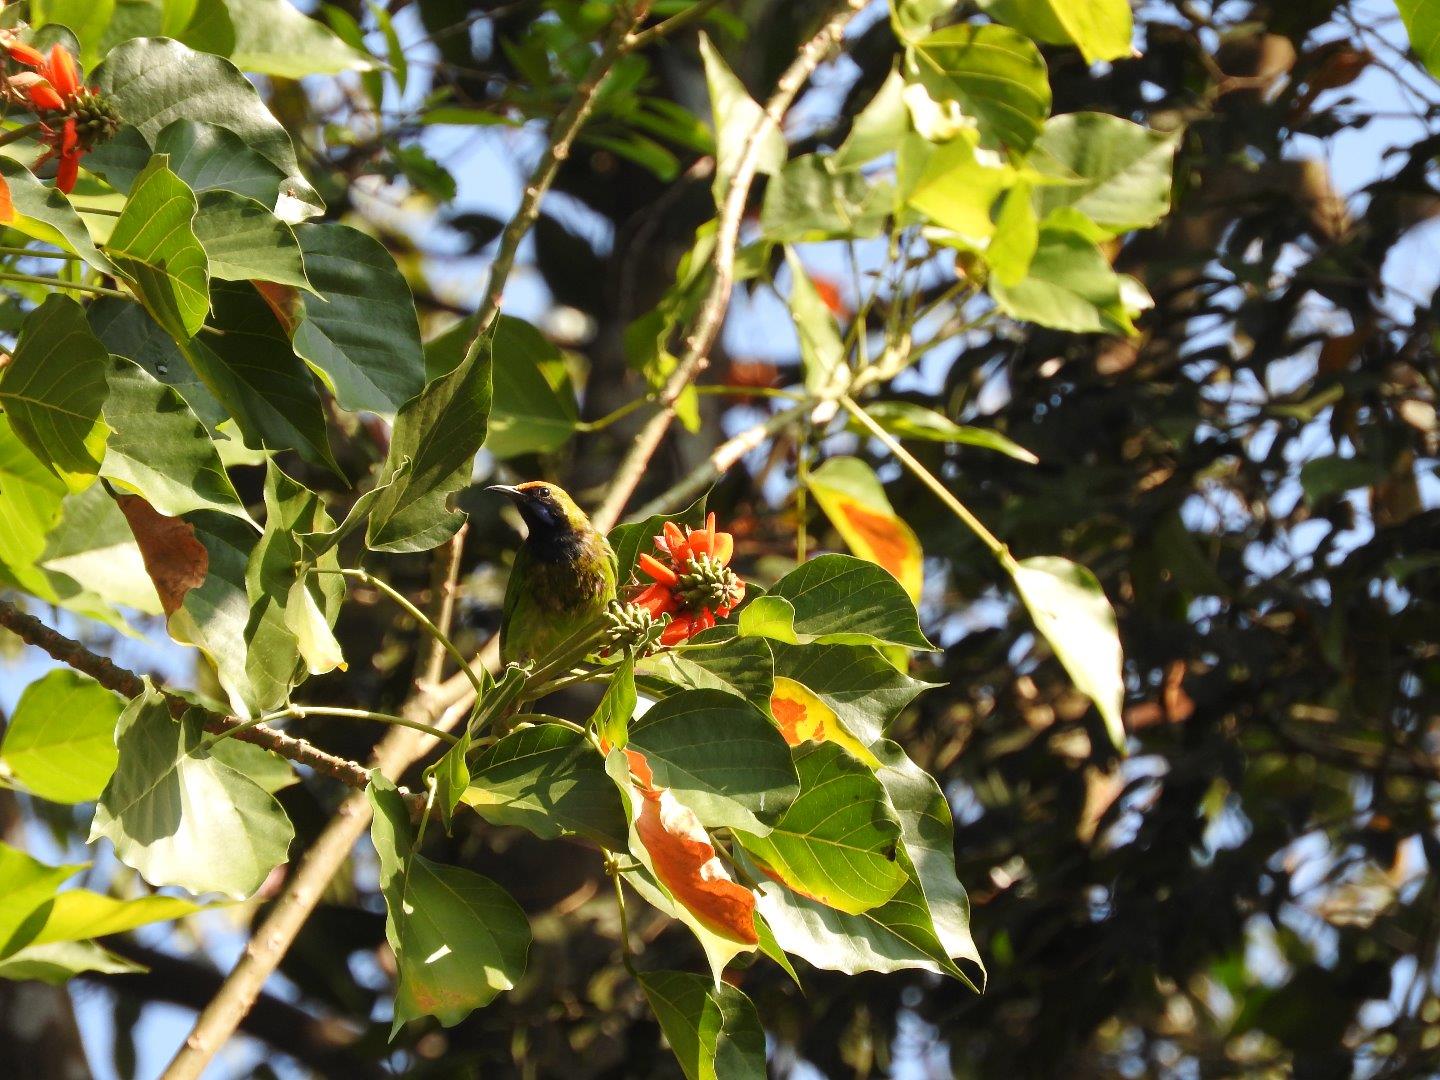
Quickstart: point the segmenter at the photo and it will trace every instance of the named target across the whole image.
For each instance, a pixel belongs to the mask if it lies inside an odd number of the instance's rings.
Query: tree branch
[[[162,1080],[197,1080],[220,1047],[229,1039],[318,902],[323,891],[369,825],[373,812],[364,791],[348,797],[298,866],[263,925],[254,934],[242,958],[200,1017],[162,1076]],[[650,0],[639,0],[618,12],[596,57],[578,85],[574,96],[555,122],[549,145],[528,181],[517,212],[506,227],[467,352],[470,356],[498,313],[503,289],[522,239],[537,218],[541,201],[593,106],[597,94],[632,33],[650,9]],[[406,717],[447,730],[460,724],[468,715],[471,690],[463,675],[454,676],[436,690],[424,685],[402,711]],[[406,728],[392,727],[375,751],[374,767],[393,780],[437,743],[434,737]],[[492,670],[499,668],[498,638],[493,638],[478,660]],[[459,683],[447,709],[439,696]]]
[[[590,518],[602,533],[614,526],[674,419],[676,401],[708,362],[708,356],[724,320],[733,287],[740,225],[758,167],[763,140],[773,130],[777,132],[793,100],[832,47],[841,39],[846,26],[865,4],[865,0],[844,0],[839,9],[802,48],[794,61],[786,68],[747,139],[728,188],[719,217],[711,283],[686,344],[685,352],[660,394],[660,410],[642,427],[602,502]]]
[[[28,644],[40,648],[56,660],[95,679],[100,684],[128,699],[144,693],[144,682],[140,676],[91,651],[82,644],[49,627],[9,602],[0,600],[0,626],[11,631]],[[364,788],[368,782],[368,772],[357,763],[325,752],[303,739],[293,737],[264,725],[235,732],[233,737],[262,747],[354,788]],[[206,730],[216,734],[226,733],[244,723],[240,718],[206,711]],[[182,697],[167,691],[161,684],[160,689],[172,714],[177,718],[196,706]]]

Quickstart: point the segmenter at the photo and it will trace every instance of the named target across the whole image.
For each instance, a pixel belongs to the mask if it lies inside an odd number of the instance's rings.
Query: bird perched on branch
[[[486,489],[504,494],[514,502],[529,532],[517,555],[505,593],[500,634],[501,657],[505,663],[538,660],[584,626],[597,620],[616,596],[617,564],[614,551],[568,494],[556,485],[537,481],[511,486],[494,484]]]

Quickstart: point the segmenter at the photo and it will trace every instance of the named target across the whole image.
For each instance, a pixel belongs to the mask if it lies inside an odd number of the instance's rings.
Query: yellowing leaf
[[[898,580],[912,600],[918,603],[923,587],[923,554],[917,537],[907,524],[895,514],[880,482],[868,465],[854,457],[839,457],[828,460],[808,478],[809,487],[822,509],[855,555],[883,567]]]
[[[303,577],[297,579],[289,590],[284,617],[285,625],[295,636],[299,653],[306,663],[308,671],[313,675],[323,674],[335,669],[346,670],[347,666],[340,647],[322,610]]]
[[[819,743],[832,742],[849,752],[853,756],[873,768],[878,768],[880,763],[874,754],[845,729],[834,710],[798,681],[777,675],[770,708],[786,741],[793,747],[808,741]]]

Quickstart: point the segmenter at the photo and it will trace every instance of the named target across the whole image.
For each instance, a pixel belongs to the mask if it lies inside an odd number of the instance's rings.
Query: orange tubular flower
[[[733,553],[732,534],[717,531],[713,512],[703,529],[682,529],[668,521],[661,535],[655,538],[655,547],[669,562],[643,552],[638,559],[638,569],[654,581],[634,596],[632,602],[647,608],[655,618],[668,614],[671,619],[659,640],[664,647],[677,644],[716,624],[717,619],[726,617],[743,599],[746,587],[728,566]]]
[[[69,194],[75,185],[80,161],[86,153],[112,136],[119,127],[119,118],[112,106],[96,89],[85,87],[71,53],[58,43],[52,46],[48,56],[28,45],[13,41],[4,45],[12,60],[36,70],[12,76],[9,82],[10,92],[26,98],[42,124],[40,140],[50,148],[36,164],[57,159],[56,187]]]

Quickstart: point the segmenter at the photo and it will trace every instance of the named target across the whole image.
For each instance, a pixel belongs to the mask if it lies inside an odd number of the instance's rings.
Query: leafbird
[[[559,486],[535,480],[514,486],[492,485],[485,490],[502,493],[514,502],[529,532],[517,553],[504,598],[500,635],[502,661],[524,663],[540,659],[581,628],[599,619],[616,595],[617,563],[614,551],[573,499]]]

